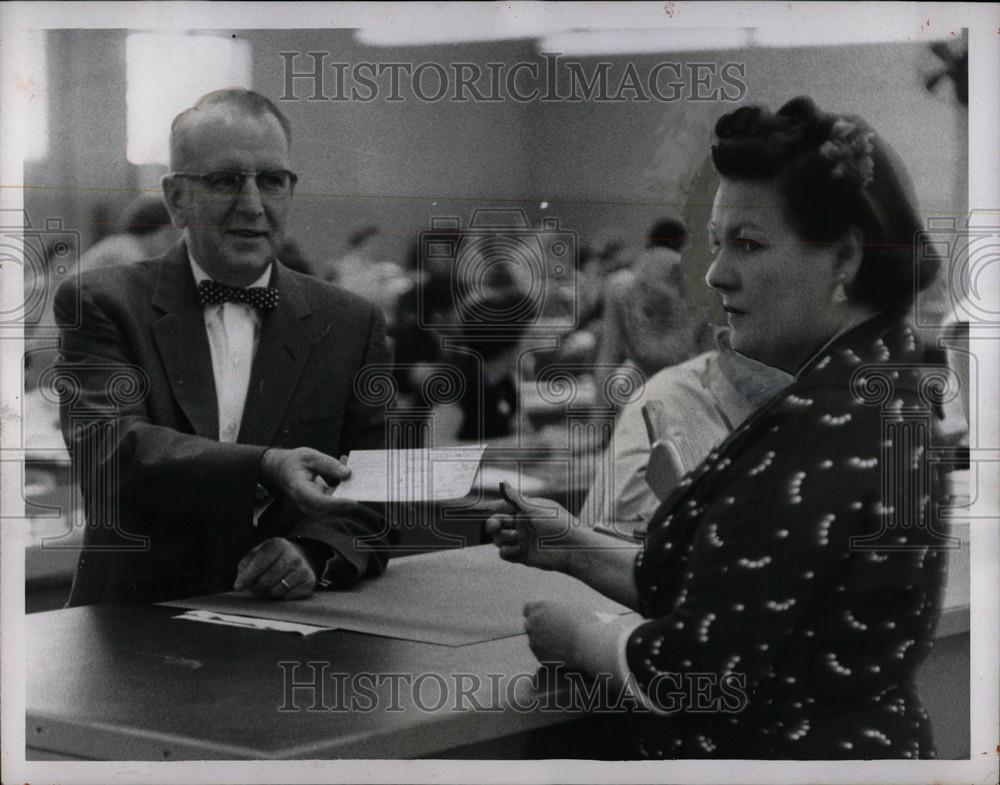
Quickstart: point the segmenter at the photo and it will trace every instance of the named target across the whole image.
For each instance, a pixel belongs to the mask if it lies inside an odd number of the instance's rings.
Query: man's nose
[[[738,277],[727,252],[723,246],[717,253],[707,271],[705,277],[706,284],[711,288],[722,291],[729,291],[738,287]]]
[[[259,188],[256,181],[256,176],[244,176],[242,186],[237,196],[236,205],[236,209],[240,212],[246,214],[251,214],[255,216],[263,214],[264,210],[263,199]]]

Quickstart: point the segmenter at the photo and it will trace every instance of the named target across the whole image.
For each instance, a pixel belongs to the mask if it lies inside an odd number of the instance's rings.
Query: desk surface
[[[157,606],[90,606],[28,616],[27,745],[34,750],[88,758],[120,760],[311,758],[398,758],[426,756],[525,732],[569,719],[563,712],[517,711],[537,697],[530,680],[539,668],[523,634],[465,646],[443,646],[334,630],[308,636],[171,619],[182,609]],[[489,586],[499,602],[523,602],[537,571],[525,570],[525,579],[518,586]],[[311,682],[318,676],[322,688],[291,690],[291,682]],[[440,568],[440,555],[414,557]]]
[[[520,710],[539,698],[530,681],[538,667],[523,634],[457,648],[334,630],[304,637],[295,634],[172,620],[181,610],[162,606],[90,606],[27,616],[27,745],[35,756],[55,755],[106,760],[279,759],[395,758],[430,757],[580,718],[562,711]],[[968,607],[947,608],[938,637],[968,630]],[[307,682],[318,676],[322,689],[289,690],[292,681]],[[369,680],[347,685],[347,674],[370,674]],[[441,706],[442,685],[448,697]]]
[[[314,758],[401,758],[422,756],[523,731],[558,721],[557,716],[502,711],[510,706],[502,692],[497,698],[499,711],[486,714],[455,698],[453,674],[479,674],[484,684],[488,673],[534,673],[537,666],[523,635],[459,649],[337,631],[308,636],[170,620],[178,609],[159,607],[91,607],[41,614],[30,618],[27,745],[32,748],[87,758],[119,760]],[[446,678],[453,699],[438,711],[420,711],[401,676],[396,682],[399,696],[394,702],[389,679],[377,690],[384,705],[402,710],[343,711],[353,697],[362,708],[371,702],[361,690],[338,693],[337,673],[408,674],[411,684],[425,672]],[[425,678],[422,706],[431,710],[439,700],[438,682]],[[290,680],[309,681],[315,673],[322,679],[323,691],[287,689]],[[524,687],[513,700],[526,703],[530,688],[526,678],[516,686]]]

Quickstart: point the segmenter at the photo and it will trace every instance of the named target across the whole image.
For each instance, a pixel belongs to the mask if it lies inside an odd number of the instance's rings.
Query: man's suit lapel
[[[303,321],[310,313],[309,306],[297,280],[277,263],[271,283],[279,289],[279,306],[263,317],[239,438],[240,443],[263,445],[271,444],[303,371],[313,340]]]
[[[172,392],[191,424],[196,434],[213,439],[218,439],[218,409],[210,353],[203,312],[184,243],[179,243],[165,256],[158,275],[152,302],[164,314],[153,325],[153,334],[167,373]]]

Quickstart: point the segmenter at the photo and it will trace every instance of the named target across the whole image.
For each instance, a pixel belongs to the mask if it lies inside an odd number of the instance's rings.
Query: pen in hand
[[[519,512],[524,512],[523,507],[512,498],[509,487],[506,481],[501,481],[499,484],[499,488],[500,494],[504,501],[514,507]]]

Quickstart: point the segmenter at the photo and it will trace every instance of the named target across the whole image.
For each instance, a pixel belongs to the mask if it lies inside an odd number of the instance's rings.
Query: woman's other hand
[[[569,670],[587,670],[586,656],[580,641],[585,630],[592,629],[597,621],[596,613],[587,606],[555,601],[531,601],[524,605],[525,627],[532,652],[540,662],[556,662],[564,664]]]

